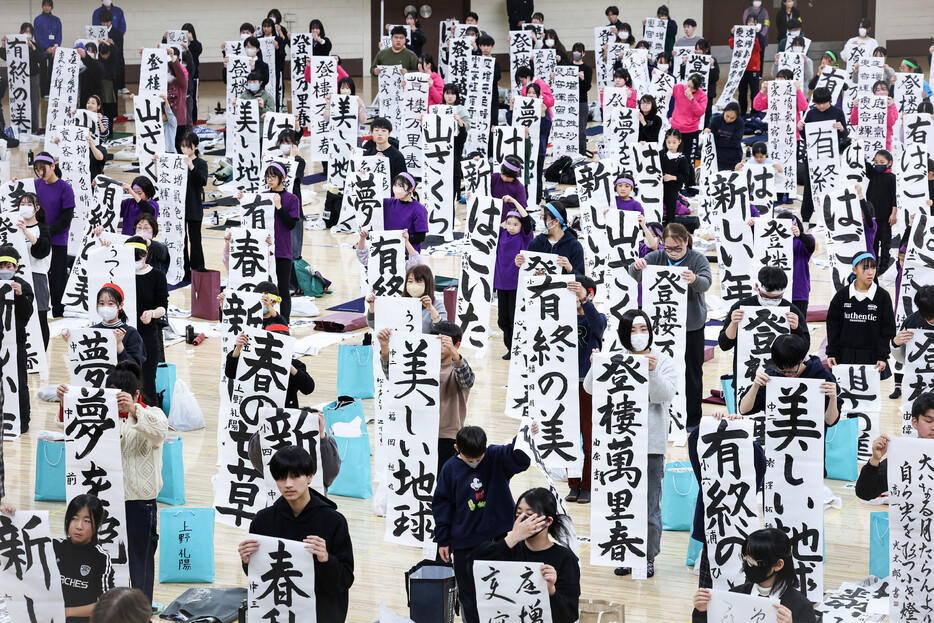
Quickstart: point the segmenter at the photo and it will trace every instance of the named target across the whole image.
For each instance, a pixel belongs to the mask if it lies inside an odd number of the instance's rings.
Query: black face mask
[[[742,564],[743,566],[743,571],[747,581],[756,584],[760,584],[770,578],[775,574],[771,572],[771,567],[761,566],[753,566],[744,560]]]

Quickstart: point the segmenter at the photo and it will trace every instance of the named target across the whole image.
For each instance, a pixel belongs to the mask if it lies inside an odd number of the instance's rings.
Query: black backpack
[[[549,182],[556,183],[561,182],[565,174],[565,172],[569,170],[573,162],[571,156],[562,156],[556,160],[550,165],[545,170],[543,174],[544,179]]]

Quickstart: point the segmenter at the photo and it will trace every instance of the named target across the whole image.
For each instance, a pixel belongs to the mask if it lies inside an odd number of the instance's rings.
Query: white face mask
[[[792,48],[792,52],[798,53],[802,53],[804,52],[804,48],[800,46],[796,46]]]
[[[760,8],[762,3],[761,4],[761,0],[755,0],[752,2],[752,6],[755,8]]]
[[[32,41],[33,39],[33,35],[27,33],[26,35],[27,41]]]
[[[110,7],[112,4],[112,0],[103,0],[102,4],[104,5],[102,6]]]
[[[788,32],[788,36],[793,38],[799,36],[800,36],[800,30],[796,31],[790,31]]]
[[[669,66],[667,63],[658,63],[657,66],[658,69],[666,72]]]
[[[135,262],[135,270],[138,272],[142,270],[146,265],[146,263],[145,258],[142,259]]]
[[[114,307],[104,306],[99,306],[97,309],[99,314],[103,321],[110,322],[117,318],[118,314],[118,308]]]
[[[774,298],[767,298],[759,294],[758,299],[761,306],[768,307],[772,307],[779,306],[782,301],[782,297]]]
[[[4,281],[11,280],[15,274],[15,270],[6,269],[2,269],[4,270],[0,270],[0,281]]]
[[[351,90],[348,88],[342,88],[340,92],[340,94],[345,95],[351,95]]]
[[[277,22],[277,20],[275,16],[271,16],[267,19],[270,19],[275,25]]]
[[[152,232],[146,231],[136,231],[135,235],[144,239],[145,240],[151,240],[153,236]]]
[[[628,39],[630,33],[627,31],[620,31],[619,33],[619,37],[622,39]]]
[[[642,334],[634,334],[630,336],[630,339],[633,350],[633,352],[642,352],[648,348],[650,335],[647,333]]]
[[[425,284],[418,282],[414,282],[407,285],[406,289],[410,296],[414,298],[421,298],[425,293]]]
[[[19,211],[19,215],[21,219],[27,220],[33,217],[35,213],[35,207],[26,205],[28,206],[21,206]]]
[[[252,48],[244,48],[244,52],[246,56],[251,58],[256,56],[257,52],[257,50]]]
[[[859,28],[858,31],[860,37],[864,37],[867,35],[868,31],[866,28]]]
[[[241,41],[243,41],[250,36],[252,36],[248,33],[243,33],[240,35]]]
[[[553,39],[546,39],[545,41],[545,45],[548,47],[554,47],[555,43],[555,40]]]

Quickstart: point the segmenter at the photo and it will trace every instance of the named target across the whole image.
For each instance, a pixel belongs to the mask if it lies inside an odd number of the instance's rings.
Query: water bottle
[[[219,224],[219,217],[217,212],[216,209],[213,213],[212,218],[212,222],[214,226],[220,225]]]
[[[32,149],[30,148],[27,155],[27,161],[29,166],[32,167],[34,164],[34,154]]]

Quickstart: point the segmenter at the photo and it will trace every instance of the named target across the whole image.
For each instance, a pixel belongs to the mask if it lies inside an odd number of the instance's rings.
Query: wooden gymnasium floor
[[[582,597],[605,599],[625,603],[628,623],[689,620],[697,578],[685,564],[688,532],[664,532],[655,578],[640,582],[614,576],[611,568],[590,566],[588,544],[582,543],[577,552],[583,558]],[[336,497],[337,504],[349,523],[356,559],[356,580],[351,592],[348,622],[376,621],[381,601],[398,614],[407,614],[404,573],[421,559],[420,550],[383,543],[384,519],[374,516],[370,501]],[[166,348],[166,360],[176,365],[179,378],[185,379],[199,400],[207,422],[207,429],[183,434],[188,507],[211,507],[212,501],[211,477],[217,472],[215,440],[218,404],[219,339],[208,339],[195,348],[182,343]],[[842,499],[842,509],[828,509],[825,514],[826,555],[825,588],[836,589],[841,583],[868,576],[870,512],[885,509],[860,503],[848,483],[828,479],[825,483]],[[4,501],[22,509],[50,510],[53,534],[60,537],[64,503],[33,502],[37,432],[44,429],[62,430],[57,420],[58,404],[41,402],[34,397],[41,382],[31,375],[29,385],[34,398],[31,432],[4,446],[8,497]],[[503,415],[504,383],[508,373],[501,336],[496,335],[484,360],[464,352],[478,376],[470,397],[468,423],[485,427],[491,443],[507,443],[516,432],[516,421]],[[336,236],[326,231],[304,231],[304,259],[332,281],[333,293],[316,302],[321,310],[358,297],[358,263],[350,247],[355,236]],[[245,533],[225,526],[215,525],[216,586],[245,586],[246,582],[235,548]],[[314,394],[300,399],[303,406],[329,401],[336,397],[337,347],[328,347],[319,356],[302,358],[317,385]],[[68,381],[64,344],[59,337],[50,340],[50,385]],[[210,229],[205,219],[204,244],[208,267],[222,270],[223,232]],[[705,391],[719,387],[719,376],[731,369],[732,353],[717,351],[714,359],[705,365]],[[882,433],[898,433],[897,403],[887,398],[892,389],[891,379],[883,383]],[[829,271],[812,265],[812,306],[830,301]],[[578,535],[589,536],[589,506],[570,504],[570,510]],[[437,275],[458,276],[459,264],[454,258],[431,258],[426,260]],[[155,601],[166,605],[190,586],[173,584],[156,584]],[[544,483],[537,470],[533,469],[513,479],[513,494]],[[223,97],[223,84],[202,84],[201,99],[204,110]],[[27,145],[13,153],[13,176],[25,177]],[[187,288],[171,292],[171,304],[190,310],[190,294]],[[319,184],[310,207],[306,203],[306,213],[320,213],[325,194]],[[823,323],[811,326],[814,349],[826,337]],[[670,447],[667,461],[687,460],[686,449]],[[365,102],[371,102],[374,81],[366,79],[362,89]],[[819,239],[816,260],[826,260],[824,240]],[[110,168],[106,173],[128,181],[132,176]],[[311,329],[304,327],[293,332],[298,338],[307,335]],[[892,278],[882,282],[894,296]],[[716,407],[704,404],[704,414],[711,414]],[[372,413],[371,401],[364,402],[368,415]],[[217,169],[212,158],[208,159],[211,172]],[[716,278],[711,293],[719,292]],[[316,164],[308,173],[321,171]],[[462,205],[458,217],[464,221]],[[122,98],[121,111],[128,101]]]

